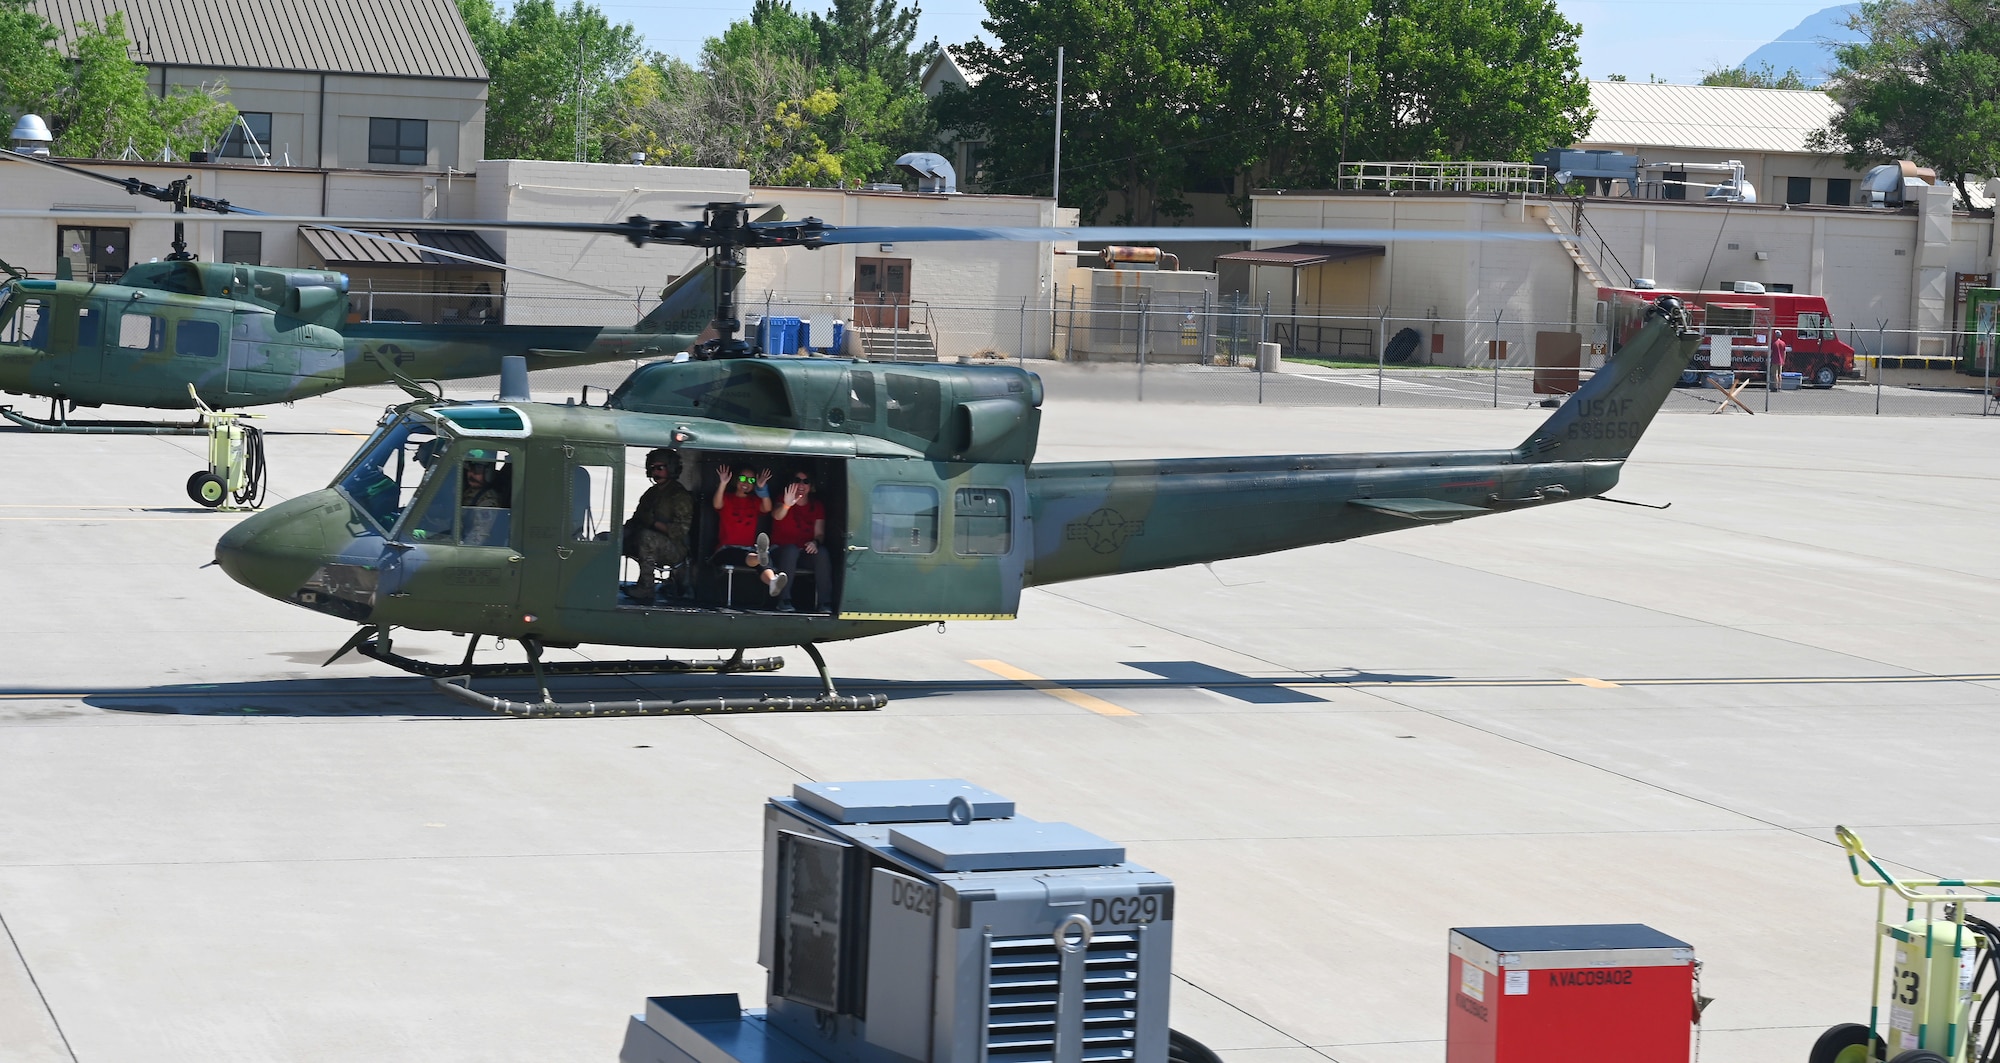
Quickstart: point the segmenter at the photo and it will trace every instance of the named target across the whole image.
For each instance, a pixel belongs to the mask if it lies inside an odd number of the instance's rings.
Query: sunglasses
[[[736,482],[740,484],[755,484],[755,476],[744,475],[737,477]]]
[[[657,470],[666,470],[670,468],[670,466],[665,464],[650,464],[646,466],[648,471]]]

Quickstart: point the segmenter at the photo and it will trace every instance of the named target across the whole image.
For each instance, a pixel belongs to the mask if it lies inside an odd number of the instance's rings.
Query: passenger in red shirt
[[[718,464],[719,482],[712,499],[712,506],[718,513],[718,548],[711,558],[712,565],[734,564],[753,569],[761,569],[760,576],[771,596],[778,596],[788,581],[786,576],[770,568],[766,562],[770,555],[769,537],[757,531],[760,516],[772,510],[768,487],[772,473],[768,468],[753,474],[748,468],[733,475],[730,465]]]
[[[804,469],[794,473],[772,515],[773,564],[785,581],[778,607],[781,612],[795,612],[791,585],[803,556],[814,575],[815,611],[830,592],[830,564],[824,544],[825,524],[825,507],[812,496],[813,485],[810,473]]]

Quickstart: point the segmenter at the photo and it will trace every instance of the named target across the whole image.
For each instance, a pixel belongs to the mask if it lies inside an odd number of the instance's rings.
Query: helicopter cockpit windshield
[[[336,481],[335,486],[368,515],[382,534],[387,535],[412,500],[436,456],[441,452],[446,442],[429,420],[407,414],[380,427],[358,457]]]

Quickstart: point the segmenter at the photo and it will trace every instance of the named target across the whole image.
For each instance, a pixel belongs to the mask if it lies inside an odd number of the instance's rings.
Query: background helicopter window
[[[225,230],[222,235],[222,261],[228,263],[255,265],[261,265],[261,251],[262,233],[255,231],[229,231]]]
[[[427,161],[427,143],[428,121],[419,119],[369,118],[369,160],[371,164],[424,165]]]
[[[393,527],[421,484],[429,468],[428,464],[439,449],[437,433],[429,424],[414,420],[402,420],[380,433],[362,457],[336,485],[384,531]]]
[[[6,319],[0,322],[0,343],[46,350],[49,328],[49,309],[47,301],[36,299],[21,299],[18,295],[9,307]]]
[[[121,314],[118,345],[122,348],[156,353],[165,349],[166,323],[164,318],[154,315],[126,312]]]
[[[873,488],[871,499],[871,547],[875,552],[889,554],[930,554],[936,552],[939,517],[939,500],[936,490],[927,486],[896,484],[879,484]]]
[[[887,424],[889,428],[930,440],[937,436],[940,423],[940,385],[933,379],[909,374],[887,373],[886,377],[887,395]]]
[[[960,488],[955,492],[954,521],[954,549],[957,554],[965,556],[1006,555],[1011,547],[1010,493],[1003,489],[991,488]]]
[[[570,470],[570,527],[575,541],[608,541],[619,524],[619,516],[613,504],[613,468],[605,465],[573,465]]]
[[[846,376],[845,391],[847,395],[847,408],[844,414],[847,420],[873,424],[876,418],[877,395],[874,374],[863,371],[850,371]]]
[[[220,351],[220,330],[218,324],[211,321],[185,320],[178,323],[175,332],[175,346],[178,356],[215,357]]]

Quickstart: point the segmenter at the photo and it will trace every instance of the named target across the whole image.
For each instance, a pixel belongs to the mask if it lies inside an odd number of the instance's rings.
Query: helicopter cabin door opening
[[[1022,465],[970,463],[942,464],[902,459],[856,458],[847,462],[847,536],[839,615],[844,619],[917,620],[1010,619],[1017,613],[1029,540],[1027,532],[1025,473]]]
[[[911,260],[898,258],[856,258],[854,291],[856,324],[863,328],[907,329],[911,323],[909,314]]]
[[[629,520],[621,537],[625,563],[618,584],[620,606],[671,609],[718,609],[829,614],[837,598],[840,578],[838,555],[845,510],[840,461],[831,459],[680,449],[678,477],[654,482],[646,460],[659,448],[627,447],[625,467],[634,482],[623,503]],[[719,486],[726,501],[746,477],[744,502],[755,525],[746,532],[740,518],[728,523],[714,504]],[[671,482],[686,492],[685,553],[676,544],[677,537],[655,526],[674,522]],[[772,556],[753,568],[747,564],[748,546],[759,532],[770,536]],[[772,595],[761,574],[765,567],[789,573],[789,586]],[[645,562],[655,562],[653,594],[645,594]],[[765,472],[764,497],[754,493]],[[770,511],[761,507],[765,496],[773,502]],[[613,586],[608,579],[591,585]]]

